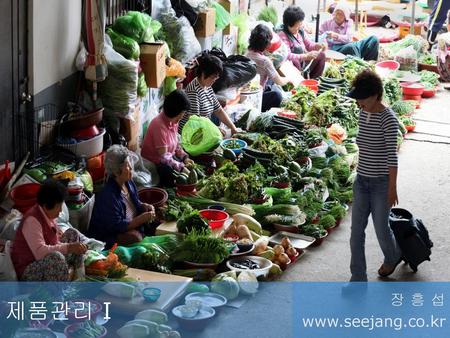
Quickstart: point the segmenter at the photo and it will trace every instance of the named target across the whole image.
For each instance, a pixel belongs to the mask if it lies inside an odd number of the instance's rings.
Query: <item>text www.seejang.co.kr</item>
[[[364,328],[370,331],[378,329],[391,328],[398,331],[403,329],[412,328],[442,328],[445,326],[446,318],[431,315],[429,318],[419,317],[413,317],[406,319],[397,317],[393,318],[387,317],[386,318],[373,316],[369,317],[337,318],[323,318],[318,317],[308,318],[302,318],[302,323],[304,328],[346,328],[350,329],[355,328]]]

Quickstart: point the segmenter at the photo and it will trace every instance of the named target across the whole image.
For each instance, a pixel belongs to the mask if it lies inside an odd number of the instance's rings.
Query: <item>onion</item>
[[[278,256],[284,253],[285,250],[284,250],[283,246],[279,245],[275,245],[273,248],[275,256]]]

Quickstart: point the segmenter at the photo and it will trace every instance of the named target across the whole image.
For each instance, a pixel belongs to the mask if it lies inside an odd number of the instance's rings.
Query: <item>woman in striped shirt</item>
[[[220,122],[224,123],[231,131],[232,135],[238,132],[237,131],[236,127],[218,101],[212,88],[213,83],[219,78],[222,73],[223,69],[221,60],[215,56],[206,54],[205,54],[197,59],[198,64],[197,73],[197,77],[188,84],[185,90],[190,102],[190,108],[179,123],[179,133],[181,134],[182,129],[191,115],[197,115],[209,118],[216,124],[220,126]],[[225,134],[223,130],[221,130],[222,134]]]
[[[389,216],[390,208],[398,203],[397,190],[396,186],[398,161],[397,154],[397,138],[398,124],[397,119],[393,111],[382,103],[383,88],[382,81],[375,72],[366,70],[360,73],[355,79],[349,96],[356,99],[361,109],[359,120],[359,129],[357,137],[357,143],[359,147],[359,161],[357,169],[357,175],[353,189],[352,225],[350,242],[351,250],[351,281],[367,281],[365,250],[365,230],[367,226],[369,214],[372,214],[376,235],[384,256],[384,261],[377,273],[382,277],[386,277],[393,273],[401,258],[401,252],[389,226]]]

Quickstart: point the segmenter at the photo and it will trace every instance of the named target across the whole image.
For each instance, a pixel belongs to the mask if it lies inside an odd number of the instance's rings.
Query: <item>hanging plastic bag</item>
[[[177,79],[174,77],[166,77],[164,81],[164,96],[168,96],[169,94],[177,89],[177,83],[176,85]]]
[[[240,87],[247,83],[255,77],[257,73],[256,68],[256,64],[250,59],[241,55],[231,55],[227,57],[225,53],[220,48],[213,48],[212,50],[203,52],[202,55],[207,54],[218,57],[222,61],[223,71],[220,77],[214,83],[212,87],[215,92],[218,92],[231,87]],[[201,58],[201,55],[197,56]]]
[[[148,88],[145,79],[145,74],[143,72],[139,73],[138,81],[137,94],[137,95],[142,98],[146,96],[148,91]]]
[[[212,5],[216,12],[215,23],[216,31],[221,31],[230,24],[231,20],[231,16],[230,13],[225,10],[223,6],[222,6],[216,2],[215,1]]]
[[[181,138],[181,142],[183,147],[186,152],[193,156],[197,156],[212,150],[218,146],[222,140],[222,135],[218,127],[208,118],[192,115],[183,128]]]
[[[328,137],[332,140],[338,145],[342,144],[343,141],[347,139],[347,134],[344,128],[338,124],[332,124],[327,130]]]
[[[246,13],[242,13],[232,18],[232,23],[236,26],[238,27],[238,53],[243,55],[246,51],[248,47],[248,42],[250,35],[249,27],[248,26],[249,17]]]
[[[125,117],[134,112],[137,95],[138,71],[137,62],[128,60],[118,53],[112,48],[111,40],[107,36],[106,41],[105,54],[108,66],[108,77],[103,81],[98,84],[98,89],[99,95],[102,100],[105,110],[105,114],[114,115],[121,117]]]
[[[400,65],[400,70],[407,71],[417,71],[418,69],[418,60],[417,53],[413,46],[409,46],[409,47],[403,49],[398,52],[395,56],[394,60],[398,62]]]
[[[168,58],[168,61],[166,61],[166,75],[167,77],[171,77],[184,78],[186,75],[186,70],[184,66],[178,61],[172,58]]]
[[[147,14],[134,11],[130,11],[125,15],[117,18],[112,27],[114,31],[115,31],[133,39],[138,43],[149,42],[154,42],[154,34],[156,34],[160,27],[160,24],[152,23],[152,18]]]
[[[151,15],[154,20],[160,20],[161,15],[168,12],[173,9],[170,0],[159,0],[157,1],[151,1],[151,7],[152,5],[151,11]]]
[[[208,10],[209,6],[210,0],[186,0],[186,3],[190,5],[195,12],[199,13]]]
[[[116,32],[112,29],[108,29],[107,32],[112,42],[114,50],[123,56],[127,59],[132,60],[139,60],[140,52],[140,48],[138,43],[133,39],[122,34]]]
[[[162,13],[161,16],[162,29],[158,37],[167,42],[172,57],[183,64],[189,63],[195,56],[201,52],[201,46],[195,35],[194,29],[184,15],[177,19],[173,10],[166,13]]]

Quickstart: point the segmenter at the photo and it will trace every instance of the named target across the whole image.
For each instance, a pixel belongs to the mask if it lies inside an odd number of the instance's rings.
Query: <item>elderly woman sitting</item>
[[[353,42],[354,29],[353,28],[353,21],[350,17],[351,11],[350,7],[344,3],[338,3],[335,7],[333,13],[333,18],[323,23],[320,28],[320,34],[326,34],[327,36],[329,48],[344,54],[356,56],[366,60],[377,60],[379,51],[379,40],[374,36],[370,36],[357,42]]]
[[[18,279],[26,281],[70,281],[71,269],[81,267],[83,260],[83,254],[87,251],[87,246],[80,242],[80,233],[74,229],[69,229],[63,234],[54,220],[59,216],[66,196],[66,187],[56,181],[46,181],[40,188],[37,195],[37,204],[25,214],[17,230],[11,256]]]
[[[151,234],[152,230],[147,223],[155,221],[155,211],[153,206],[140,201],[137,193],[137,189],[132,180],[132,165],[131,154],[125,146],[113,145],[107,151],[105,157],[105,168],[108,178],[103,190],[95,195],[95,202],[91,218],[89,230],[89,235],[99,240],[106,242],[106,247],[110,247],[115,243],[122,245],[127,245],[141,241],[144,235]]]

